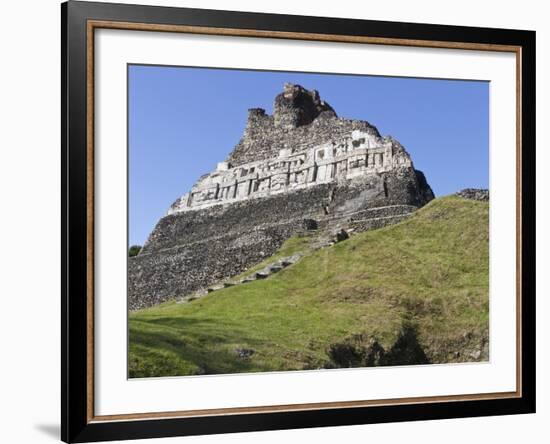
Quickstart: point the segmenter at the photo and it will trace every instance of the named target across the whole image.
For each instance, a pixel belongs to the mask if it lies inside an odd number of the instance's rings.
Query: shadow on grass
[[[333,344],[329,348],[328,353],[331,361],[327,365],[328,368],[340,368],[384,366],[414,365],[429,364],[430,362],[418,340],[417,331],[415,327],[406,323],[402,328],[393,345],[386,351],[376,338],[365,335],[354,335],[341,342]]]
[[[178,376],[197,374],[214,374],[235,373],[274,370],[260,360],[256,351],[266,348],[270,345],[265,341],[250,337],[245,331],[236,324],[205,318],[198,319],[194,318],[157,317],[148,319],[131,319],[129,335],[130,349],[130,377],[145,377]],[[243,349],[251,351],[245,358],[238,352]]]

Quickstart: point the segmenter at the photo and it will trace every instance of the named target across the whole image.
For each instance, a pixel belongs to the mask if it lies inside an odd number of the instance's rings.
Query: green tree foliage
[[[142,247],[139,245],[134,245],[129,248],[129,257],[133,257],[138,255],[141,250]]]

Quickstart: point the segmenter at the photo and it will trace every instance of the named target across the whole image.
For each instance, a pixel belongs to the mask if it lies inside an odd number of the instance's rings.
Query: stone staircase
[[[334,224],[331,228],[325,227],[320,229],[316,228],[306,230],[312,235],[309,246],[309,250],[313,251],[332,246],[337,243],[345,240],[356,233],[382,227],[387,225],[387,219],[393,219],[393,223],[403,220],[411,216],[412,212],[410,208],[406,208],[407,212],[401,213],[399,210],[406,206],[397,205],[393,206],[371,210],[369,216],[378,216],[363,220],[360,216],[364,217],[366,212],[358,212],[359,218],[337,221],[335,218]],[[299,252],[291,256],[284,257],[267,265],[261,269],[256,271],[236,280],[230,279],[201,289],[189,295],[177,299],[176,303],[180,304],[187,303],[205,296],[206,295],[226,288],[244,284],[258,280],[265,279],[287,267],[292,265],[299,261],[305,254],[304,252]],[[390,209],[390,213],[386,215],[378,214],[374,214],[373,211],[380,213],[380,210],[385,210]]]
[[[200,298],[208,294],[222,289],[244,284],[258,280],[265,279],[287,267],[294,264],[300,260],[304,255],[303,253],[299,252],[291,256],[284,257],[267,265],[263,268],[237,280],[230,280],[210,286],[208,288],[200,290],[190,295],[180,298],[175,302],[180,304],[187,303]]]

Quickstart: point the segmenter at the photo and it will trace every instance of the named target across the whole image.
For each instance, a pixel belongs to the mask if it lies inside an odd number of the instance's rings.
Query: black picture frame
[[[299,16],[71,1],[61,4],[62,103],[62,173],[61,177],[62,191],[62,312],[61,439],[66,442],[83,442],[315,427],[530,413],[535,412],[535,110],[535,31],[528,31]],[[520,336],[521,395],[510,398],[431,402],[289,411],[241,413],[226,415],[97,421],[90,414],[89,378],[93,369],[88,358],[93,321],[87,296],[89,292],[89,223],[90,215],[87,147],[90,141],[87,79],[90,74],[87,58],[88,25],[89,20],[168,25],[178,25],[340,36],[364,36],[383,39],[405,39],[413,41],[456,42],[489,45],[511,45],[520,48],[521,104],[520,125],[521,155],[519,164],[521,221],[519,266],[521,270]]]

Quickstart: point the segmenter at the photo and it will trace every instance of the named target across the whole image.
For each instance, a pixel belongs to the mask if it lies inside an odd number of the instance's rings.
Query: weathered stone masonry
[[[202,176],[190,191],[173,203],[166,216],[159,221],[139,255],[129,260],[129,305],[132,310],[156,304],[171,298],[184,295],[240,273],[252,265],[273,254],[287,238],[314,225],[321,229],[342,226],[363,230],[380,227],[401,220],[434,197],[423,174],[415,169],[408,152],[392,137],[381,137],[376,128],[364,121],[340,119],[329,105],[321,100],[317,91],[307,91],[299,85],[286,84],[283,92],[276,97],[272,117],[261,109],[249,110],[248,122],[242,139],[224,162],[219,163],[216,171]]]

